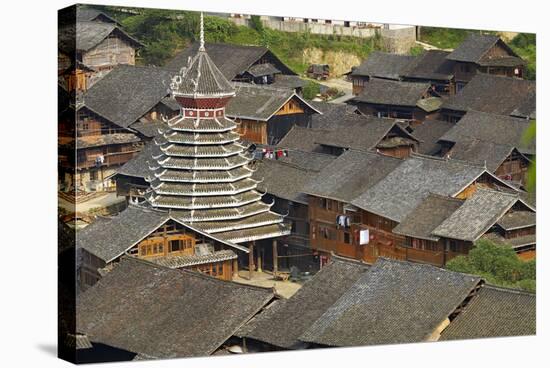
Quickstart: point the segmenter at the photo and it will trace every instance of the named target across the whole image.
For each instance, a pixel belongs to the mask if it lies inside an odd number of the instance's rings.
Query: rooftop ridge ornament
[[[200,15],[200,42],[199,51],[205,51],[204,40],[204,21],[203,12],[201,12]]]

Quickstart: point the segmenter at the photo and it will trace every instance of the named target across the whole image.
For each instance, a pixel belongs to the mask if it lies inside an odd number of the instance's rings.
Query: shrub
[[[527,290],[534,290],[536,281],[536,261],[531,261],[525,262],[520,259],[511,247],[503,244],[498,244],[486,239],[481,239],[475,243],[474,247],[467,256],[459,256],[449,261],[446,267],[453,271],[468,273],[477,275],[485,278],[487,282],[503,286],[521,288]]]

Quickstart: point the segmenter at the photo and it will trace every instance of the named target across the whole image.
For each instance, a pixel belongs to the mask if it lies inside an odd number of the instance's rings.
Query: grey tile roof
[[[76,148],[79,149],[104,146],[107,145],[111,145],[133,143],[140,142],[141,140],[138,136],[132,133],[113,133],[111,134],[104,134],[96,136],[81,136],[76,139]],[[74,144],[74,141],[71,142]]]
[[[378,118],[371,116],[365,116],[352,113],[341,116],[340,125],[340,129],[335,129],[317,138],[316,143],[324,145],[361,150],[367,150],[374,149],[384,138],[388,137],[390,133],[411,142],[417,142],[417,139],[404,129],[394,119]]]
[[[262,46],[249,46],[228,44],[216,43],[206,43],[205,47],[210,57],[219,69],[228,80],[232,80],[237,76],[245,72],[255,63],[267,54],[279,61],[275,66],[285,74],[292,75],[296,75],[287,67],[273,54],[266,48]],[[198,51],[199,43],[195,42],[173,58],[165,67],[169,70],[174,71],[178,71],[183,67],[187,65],[188,57],[193,57]]]
[[[478,63],[484,56],[490,48],[498,42],[513,56],[517,56],[500,38],[499,36],[493,35],[470,34],[461,44],[448,55],[447,59],[463,62],[469,62]]]
[[[145,178],[151,175],[151,171],[149,168],[150,166],[154,166],[155,162],[152,160],[152,156],[157,156],[162,154],[160,147],[153,142],[148,142],[145,146],[140,153],[127,162],[117,170],[117,173],[120,174],[134,177]]]
[[[449,81],[454,77],[454,62],[448,59],[449,52],[441,50],[426,50],[423,54],[416,57],[406,68],[402,73],[403,77],[412,78]]]
[[[491,232],[492,233],[487,233],[482,236],[483,239],[487,239],[493,242],[498,245],[504,245],[509,246],[513,249],[521,248],[525,246],[536,245],[536,234],[529,234],[515,237],[511,238],[506,238],[502,236],[497,233]]]
[[[425,239],[435,241],[439,240],[439,237],[433,235],[432,232],[436,228],[461,206],[464,202],[463,200],[432,194],[430,194],[413,210],[392,230],[394,233],[416,238]]]
[[[110,23],[118,23],[117,21],[109,16],[103,12],[96,9],[90,8],[84,8],[81,6],[77,6],[76,17],[76,21],[100,21]]]
[[[335,199],[348,203],[374,186],[400,165],[403,161],[399,159],[371,152],[348,150],[328,165],[316,176],[311,178],[308,184],[302,189],[306,193],[317,196]]]
[[[532,97],[536,90],[536,81],[524,80],[516,78],[492,75],[483,73],[478,73],[458,94],[449,97],[442,106],[443,109],[462,111],[474,110],[503,115],[509,115],[514,111],[524,104],[526,100]]]
[[[330,346],[350,346],[420,342],[425,341],[444,320],[449,317],[468,295],[482,281],[478,277],[445,270],[429,265],[379,258],[374,265],[355,282],[299,339],[303,341]]]
[[[438,226],[434,229],[432,233],[437,236],[468,241],[475,241],[499,220],[512,206],[518,202],[519,198],[517,194],[506,193],[487,189],[478,189],[473,195],[464,202],[461,206]]]
[[[183,96],[195,98],[201,96],[226,96],[234,94],[234,89],[232,85],[212,60],[207,52],[203,49],[198,51],[191,59],[189,63],[177,73],[182,79],[178,82],[173,80],[174,85],[173,92],[175,96]]]
[[[295,125],[288,131],[288,133],[278,142],[277,147],[291,149],[308,152],[312,152],[319,148],[319,146],[316,142],[329,132],[329,130],[323,129],[314,129],[302,127]]]
[[[281,162],[288,163],[295,166],[312,172],[317,171],[317,172],[322,170],[336,158],[334,155],[312,152],[307,152],[296,150],[288,150],[288,156],[281,157],[278,161]]]
[[[512,211],[508,213],[498,220],[497,224],[505,230],[512,230],[527,227],[534,226],[536,223],[536,213],[531,211]]]
[[[98,342],[147,356],[162,358],[189,357],[210,355],[237,331],[246,322],[261,310],[275,296],[273,290],[224,281],[192,271],[168,269],[149,262],[126,257],[97,283],[80,296],[77,306],[77,331],[86,334],[92,342]]]
[[[316,175],[320,171],[309,168],[305,168],[302,162],[302,166],[279,160],[268,159],[264,159],[258,162],[258,168],[252,177],[261,181],[258,185],[258,190],[263,191],[280,198],[300,203],[307,204],[307,197],[302,193],[304,187],[312,177]],[[325,163],[333,161],[335,157],[327,155],[322,155],[326,157]],[[288,155],[292,155],[297,151],[291,151]]]
[[[293,98],[313,112],[317,112],[317,110],[292,90],[288,89],[277,88],[269,86],[240,83],[235,83],[236,91],[236,95],[229,102],[226,107],[226,113],[228,117],[254,120],[267,121],[276,113],[281,109],[286,102]]]
[[[448,155],[451,159],[455,159],[472,163],[478,165],[485,165],[489,171],[493,172],[511,155],[515,148],[509,145],[505,145],[495,144],[491,142],[486,142],[474,139],[465,139],[459,141],[453,146],[452,150]]]
[[[193,255],[180,255],[156,257],[148,258],[149,261],[164,267],[173,268],[180,268],[193,266],[203,264],[207,264],[217,262],[221,262],[238,258],[237,254],[231,250],[221,250],[209,254]]]
[[[456,125],[442,136],[441,140],[452,142],[463,142],[467,143],[475,140],[492,143],[496,145],[503,145],[517,148],[521,152],[527,154],[534,154],[536,149],[536,142],[524,143],[523,138],[525,131],[530,127],[530,122],[524,119],[494,114],[475,111],[468,111]]]
[[[310,102],[316,109],[322,112],[322,114],[313,115],[311,127],[315,129],[338,129],[346,126],[348,121],[355,118],[350,117],[352,114],[360,116],[353,113],[357,110],[356,106],[345,104],[336,104],[324,102]]]
[[[120,37],[135,48],[138,48],[143,46],[139,41],[130,36],[118,27],[116,23],[110,23],[91,21],[78,21],[76,24],[76,37],[70,33],[75,31],[75,24],[62,27],[59,31],[59,49],[66,53],[71,53],[75,47],[80,51],[87,51],[98,45],[100,43],[110,35],[114,34]]]
[[[445,121],[435,120],[425,120],[422,124],[415,127],[412,134],[420,141],[418,148],[418,153],[430,155],[434,154],[442,147],[438,144],[438,140],[456,124]]]
[[[160,121],[148,122],[142,122],[138,121],[130,125],[130,128],[135,130],[140,133],[144,136],[148,138],[152,138],[159,135],[159,129],[162,131],[167,130],[168,127],[166,123]]]
[[[510,114],[511,116],[532,119],[536,119],[536,90],[532,89],[522,103],[519,104],[516,109],[513,110]]]
[[[375,185],[358,197],[352,200],[352,204],[365,210],[398,222],[402,221],[407,215],[431,193],[446,196],[454,196],[485,172],[484,168],[465,164],[458,161],[424,157],[416,155],[405,160]]]
[[[256,64],[250,67],[247,71],[249,73],[254,77],[259,77],[263,76],[277,74],[282,72],[276,68],[273,64],[269,63],[265,63],[263,64]]]
[[[365,76],[399,80],[400,77],[410,64],[415,58],[414,56],[379,52],[374,52],[358,66],[352,69],[351,75]]]
[[[428,90],[431,85],[427,83],[405,82],[386,80],[373,79],[366,83],[361,93],[352,100],[357,103],[383,104],[401,106],[409,106],[414,107],[421,98]]]
[[[448,340],[481,338],[511,336],[530,335],[536,334],[536,294],[513,289],[502,288],[489,285],[484,285],[463,310],[441,334],[440,340]]]
[[[85,106],[102,117],[122,127],[127,128],[152,109],[163,98],[169,94],[169,88],[171,73],[157,67],[139,67],[127,65],[119,65],[91,87],[83,96]]]
[[[304,284],[291,298],[277,301],[270,307],[254,318],[238,331],[237,335],[268,343],[283,348],[295,348],[300,346],[299,336],[305,331],[363,275],[368,271],[369,266],[355,261],[348,261],[334,256],[331,262],[320,270],[315,276]]]
[[[304,80],[299,77],[295,75],[288,75],[278,74],[273,82],[271,86],[278,88],[282,88],[293,89],[302,88],[307,84]]]
[[[148,210],[130,205],[128,208],[112,218],[107,218],[94,222],[77,233],[77,247],[82,248],[108,263],[122,254],[166,222],[169,218],[168,212],[161,212],[153,210]]]

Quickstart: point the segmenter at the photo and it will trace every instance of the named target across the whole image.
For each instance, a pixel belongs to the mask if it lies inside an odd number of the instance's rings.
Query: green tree
[[[303,88],[303,97],[306,99],[311,100],[317,96],[320,92],[320,86],[318,83],[311,81],[307,81],[304,87]]]
[[[468,255],[456,257],[448,262],[446,266],[449,270],[477,275],[484,278],[487,282],[498,285],[519,288],[531,291],[535,291],[536,287],[536,260],[525,262],[521,260],[510,246],[503,244],[498,244],[486,239],[480,239],[475,244],[473,248]]]

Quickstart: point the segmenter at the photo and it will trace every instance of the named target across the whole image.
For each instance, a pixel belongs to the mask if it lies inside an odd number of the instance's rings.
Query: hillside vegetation
[[[350,54],[359,60],[363,60],[374,50],[382,50],[383,46],[378,37],[366,39],[333,35],[324,36],[307,33],[290,33],[264,28],[258,18],[253,18],[252,27],[238,26],[228,20],[212,16],[205,16],[205,37],[207,42],[219,42],[243,45],[257,45],[269,47],[282,61],[299,74],[305,73],[309,62],[304,56],[304,51],[315,49],[323,51],[340,52]],[[145,44],[145,48],[140,51],[139,63],[145,65],[163,65],[191,42],[197,39],[199,32],[199,14],[194,12],[150,9],[139,9],[139,13],[135,14],[118,11],[111,7],[101,7],[101,9],[121,23],[125,31]]]
[[[385,51],[379,36],[365,39],[335,35],[317,35],[309,33],[290,33],[264,28],[258,17],[252,17],[251,27],[238,26],[229,20],[213,16],[205,16],[205,36],[207,42],[220,42],[244,45],[257,45],[269,47],[282,61],[299,74],[305,74],[308,64],[319,61],[308,60],[308,50],[322,51],[329,55],[328,51],[350,55],[359,60],[364,60],[373,50]],[[197,39],[199,32],[199,14],[194,12],[171,10],[132,8],[121,8],[106,6],[94,6],[118,20],[127,32],[144,43],[145,47],[140,52],[138,62],[144,65],[163,65],[191,42]],[[444,49],[455,48],[471,33],[481,31],[445,28],[421,27],[421,41]],[[516,53],[528,61],[526,79],[536,79],[536,51],[535,34],[520,34],[519,34],[508,43]],[[416,47],[411,50],[412,55],[422,53],[421,48]]]

